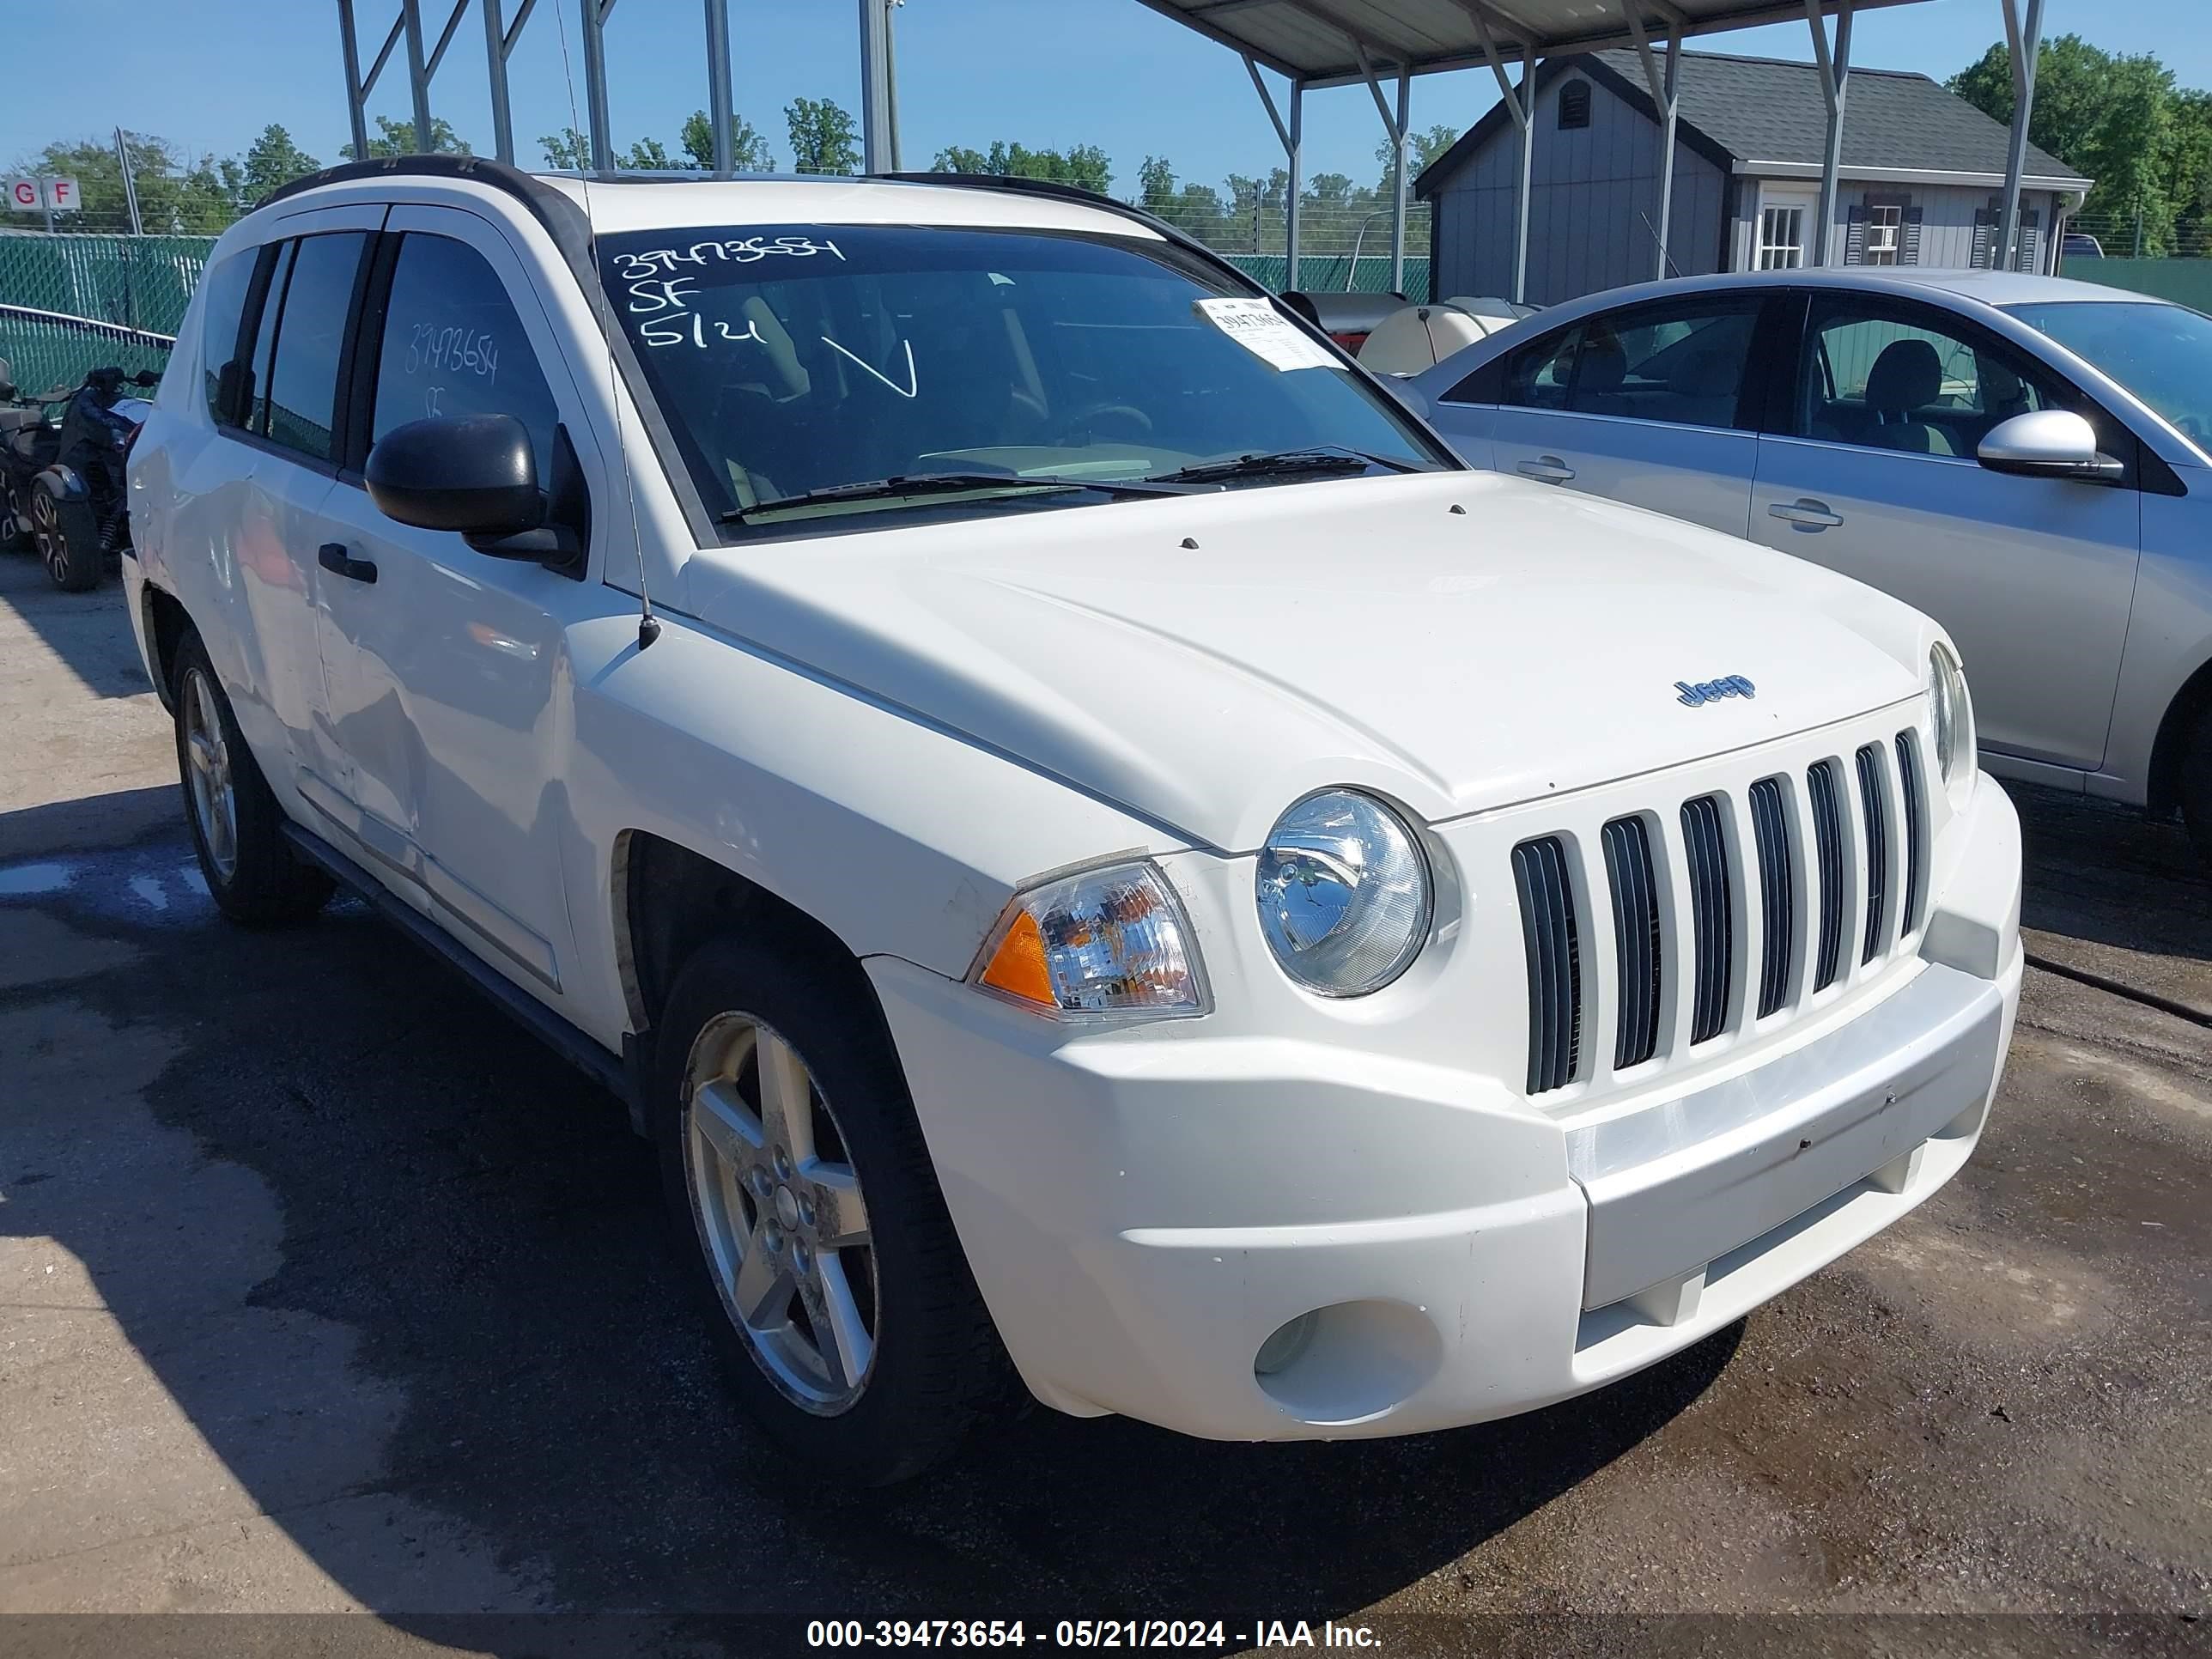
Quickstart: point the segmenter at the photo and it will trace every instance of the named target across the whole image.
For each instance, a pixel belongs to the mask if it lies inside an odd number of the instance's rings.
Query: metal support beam
[[[1670,272],[1669,238],[1678,118],[1678,67],[1680,52],[1680,21],[1669,20],[1668,30],[1668,52],[1663,72],[1655,59],[1638,7],[1632,3],[1623,11],[1633,35],[1651,97],[1661,118],[1661,151],[1658,216],[1656,231],[1655,278],[1664,280]]]
[[[453,9],[428,59],[425,73],[426,82],[434,78],[471,0],[456,0]]]
[[[872,174],[894,170],[890,78],[890,17],[886,0],[859,0],[862,83],[862,129],[864,171]]]
[[[503,163],[513,166],[514,160],[511,111],[507,69],[507,47],[501,17],[501,0],[482,0],[490,107],[495,157]]]
[[[1251,80],[1285,154],[1287,179],[1285,221],[1287,267],[1285,288],[1297,289],[1300,213],[1298,197],[1301,187],[1302,88],[1293,80],[1291,88],[1291,114],[1286,123],[1260,73],[1256,61],[1248,54],[1243,58]]]
[[[613,167],[608,96],[605,57],[604,25],[607,13],[611,9],[612,0],[580,0],[582,29],[582,54],[585,67],[588,150],[592,171],[610,172]]]
[[[713,170],[720,174],[734,171],[732,76],[728,21],[728,0],[705,0],[705,13],[710,126]]]
[[[1516,233],[1511,298],[1516,304],[1525,303],[1532,170],[1533,52],[1524,40],[1519,46],[1521,69],[1518,88],[1509,80],[1486,8],[1462,1],[1476,27],[1485,60],[1490,64],[1498,85],[1501,101],[1518,131],[1519,152],[1516,185]]]
[[[1835,216],[1843,125],[1848,78],[1853,0],[1838,0],[1832,54],[1821,13],[1821,0],[1804,0],[1826,109],[1827,125],[1815,225],[1808,241],[1811,265],[1826,266]]]
[[[418,153],[429,153],[433,147],[433,128],[428,96],[428,81],[419,0],[401,0],[413,125]]]
[[[337,0],[348,112],[356,160],[366,159],[368,152],[364,96],[361,78],[356,23],[352,0]]]
[[[2006,176],[2001,204],[1996,264],[2011,270],[2019,258],[2016,245],[2020,220],[2020,196],[2038,66],[2043,0],[2027,0],[2024,20],[2018,12],[2019,0],[2001,0],[2007,31],[2015,103],[2009,134]]]
[[[1398,79],[1395,128],[1395,139],[1390,290],[1401,295],[1405,289],[1407,205],[1410,183],[1408,176],[1411,71],[1402,66]]]

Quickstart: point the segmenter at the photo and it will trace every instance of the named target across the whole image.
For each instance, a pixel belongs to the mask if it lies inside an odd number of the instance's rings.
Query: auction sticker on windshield
[[[1341,363],[1316,342],[1302,333],[1267,301],[1251,298],[1224,297],[1194,301],[1194,308],[1218,328],[1279,370],[1341,367]]]

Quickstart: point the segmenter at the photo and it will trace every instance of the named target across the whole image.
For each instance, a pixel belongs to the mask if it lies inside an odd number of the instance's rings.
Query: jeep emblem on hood
[[[1734,696],[1749,699],[1755,697],[1756,690],[1753,683],[1741,676],[1730,676],[1711,681],[1696,684],[1676,682],[1675,688],[1680,694],[1678,701],[1686,706],[1697,707],[1710,702]]]

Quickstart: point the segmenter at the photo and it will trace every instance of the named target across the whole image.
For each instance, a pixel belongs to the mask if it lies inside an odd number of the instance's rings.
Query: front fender
[[[88,486],[82,477],[74,467],[56,462],[35,476],[33,483],[46,481],[57,498],[64,501],[86,501],[89,500]]]

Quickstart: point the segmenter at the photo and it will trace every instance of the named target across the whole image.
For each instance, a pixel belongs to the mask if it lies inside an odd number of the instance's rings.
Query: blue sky
[[[1182,178],[1212,181],[1278,164],[1281,150],[1236,57],[1128,0],[908,0],[897,20],[903,139],[908,166],[925,166],[939,146],[1010,138],[1039,147],[1097,143],[1113,158],[1116,190],[1133,190],[1137,166],[1148,152],[1169,156]],[[12,161],[52,137],[100,134],[118,119],[197,151],[239,152],[272,120],[327,162],[347,139],[334,0],[29,0],[10,8],[5,32],[15,73],[0,102],[0,163]],[[781,107],[794,95],[828,96],[857,107],[857,8],[853,0],[730,0],[737,101],[788,163]],[[706,102],[701,0],[620,0],[608,27],[611,112],[618,145],[652,134],[672,146],[683,115]],[[1949,75],[2002,34],[1998,0],[1929,0],[1864,14],[1857,21],[1854,58],[1863,65]],[[2212,86],[2212,31],[2203,27],[2204,0],[2046,0],[2045,33],[2076,32],[2111,51],[2156,51],[2185,85]],[[574,0],[541,0],[512,65],[518,149],[526,166],[539,162],[535,139],[569,121],[561,21],[580,88]],[[1381,125],[1364,88],[1314,94],[1307,101],[1307,168],[1372,179]],[[481,151],[491,149],[481,26],[472,5],[433,90],[434,106]],[[1415,124],[1468,124],[1496,100],[1494,81],[1486,70],[1419,78],[1413,97]],[[1809,58],[1808,31],[1795,22],[1707,41],[1717,50]],[[397,11],[398,0],[358,0],[364,66]],[[397,53],[372,108],[400,118],[409,106]],[[427,28],[435,33],[451,0],[422,0]]]

